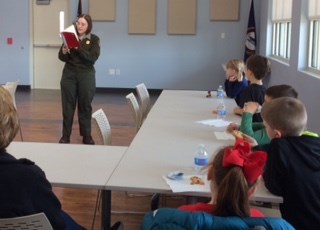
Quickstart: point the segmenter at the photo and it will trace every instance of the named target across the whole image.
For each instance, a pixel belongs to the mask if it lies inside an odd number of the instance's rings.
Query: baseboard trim
[[[136,89],[134,88],[119,88],[97,87],[96,90],[97,93],[105,93],[122,94],[128,94],[132,92],[136,92]],[[22,91],[31,91],[31,86],[29,85],[18,85],[17,90]],[[162,91],[162,89],[148,89],[149,94],[152,95],[160,95]]]
[[[132,92],[136,92],[136,89],[134,88],[110,88],[102,87],[104,88],[98,87],[96,89],[97,94],[98,93],[105,93],[122,94],[128,94]],[[160,95],[162,91],[162,89],[148,89],[149,94],[152,95]]]
[[[31,86],[29,85],[18,85],[17,88],[17,90],[22,91],[31,91]]]

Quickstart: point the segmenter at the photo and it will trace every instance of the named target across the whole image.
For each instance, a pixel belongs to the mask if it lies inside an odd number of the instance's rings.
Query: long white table
[[[162,176],[170,172],[179,170],[187,174],[193,174],[193,157],[198,144],[203,143],[211,156],[220,148],[226,145],[233,145],[235,140],[217,140],[214,134],[215,128],[196,123],[196,121],[215,118],[211,111],[217,107],[217,100],[214,98],[205,98],[207,92],[197,91],[176,91],[164,90],[149,113],[147,118],[132,142],[126,153],[120,163],[107,183],[108,189],[117,190],[146,192],[165,193],[171,193],[170,188],[164,180]],[[272,195],[261,182],[258,190],[251,199],[258,201],[278,203],[282,202],[282,198]],[[229,98],[225,100],[228,113],[226,120],[231,120],[236,122],[240,122],[240,117],[233,114],[232,111],[235,106],[235,102]],[[199,196],[208,196],[210,193],[198,193]]]
[[[64,144],[49,143],[27,142],[12,142],[7,149],[8,152],[17,158],[26,158],[35,162],[45,173],[47,178],[53,186],[79,188],[98,189],[103,190],[102,197],[103,210],[102,221],[102,225],[104,229],[109,229],[110,225],[111,193],[105,185],[127,149],[128,147],[96,145]]]
[[[99,189],[103,190],[102,203],[102,223],[103,229],[109,229],[111,221],[111,190],[163,193],[172,193],[162,176],[172,171],[180,170],[187,174],[193,174],[193,159],[195,150],[200,143],[205,144],[210,156],[223,146],[234,144],[234,140],[217,140],[213,131],[222,130],[200,124],[195,121],[216,118],[211,112],[218,106],[215,98],[206,98],[207,91],[172,91],[164,90],[149,113],[147,118],[129,147],[93,145],[63,144],[28,142],[14,142],[7,148],[8,152],[17,158],[27,158],[33,161],[44,170],[48,179],[54,186]],[[252,199],[257,201],[277,203],[282,203],[282,198],[273,195],[261,184]],[[234,100],[225,100],[228,113],[227,120],[239,122],[241,118],[231,113],[235,105]],[[209,196],[209,192],[192,194],[190,195]]]

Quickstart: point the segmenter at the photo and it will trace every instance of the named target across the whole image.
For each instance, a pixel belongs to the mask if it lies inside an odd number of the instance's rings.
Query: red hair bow
[[[244,175],[247,180],[249,184],[253,184],[263,172],[263,168],[266,162],[267,158],[267,153],[261,151],[251,152],[251,147],[249,143],[242,140],[238,139],[235,144],[233,148],[225,150],[224,155],[223,163],[223,167],[234,166],[232,165],[238,166],[243,168]]]

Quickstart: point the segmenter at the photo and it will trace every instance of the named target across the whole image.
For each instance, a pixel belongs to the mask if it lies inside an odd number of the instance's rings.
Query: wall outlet
[[[110,69],[108,70],[109,74],[110,75],[115,75],[116,73],[115,69]]]
[[[120,69],[115,69],[115,73],[116,75],[120,75]]]

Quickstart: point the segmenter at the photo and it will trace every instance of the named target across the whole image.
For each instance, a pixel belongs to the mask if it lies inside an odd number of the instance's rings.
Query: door
[[[60,89],[60,81],[62,70],[64,63],[58,59],[58,52],[62,42],[59,33],[59,11],[65,11],[65,26],[70,24],[67,19],[69,19],[69,0],[58,0],[50,1],[50,5],[37,5],[36,0],[32,0],[32,6],[33,40],[33,61],[34,65],[33,78],[33,88],[40,89]]]

